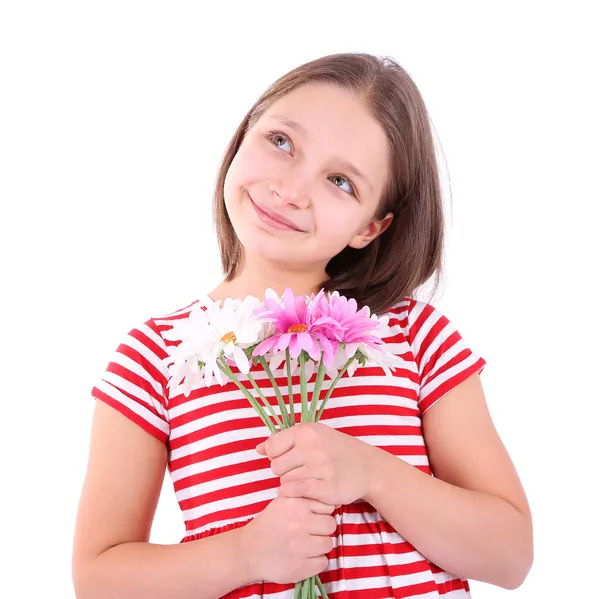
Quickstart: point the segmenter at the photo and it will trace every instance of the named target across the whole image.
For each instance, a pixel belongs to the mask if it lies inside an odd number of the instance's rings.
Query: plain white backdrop
[[[70,565],[75,514],[86,466],[93,400],[89,394],[125,333],[149,318],[178,309],[215,286],[222,276],[210,210],[218,162],[239,121],[261,92],[280,75],[305,61],[337,51],[362,51],[395,57],[412,75],[426,102],[443,152],[449,215],[445,283],[434,303],[453,321],[468,343],[489,362],[482,376],[492,416],[523,480],[534,513],[536,558],[526,583],[513,593],[473,581],[474,598],[598,597],[599,475],[598,306],[599,133],[598,38],[589,3],[368,2],[355,5],[345,2],[165,3],[125,2],[4,2],[0,6],[0,145],[2,365],[2,459],[0,596],[14,599],[47,596],[73,599]],[[185,532],[168,476],[152,530],[152,542],[177,543]]]

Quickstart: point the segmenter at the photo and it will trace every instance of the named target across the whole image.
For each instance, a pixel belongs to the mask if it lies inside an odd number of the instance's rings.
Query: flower
[[[380,337],[372,333],[380,328],[379,319],[371,317],[369,308],[366,306],[359,310],[355,298],[348,299],[335,291],[329,293],[327,298],[322,292],[311,298],[315,314],[321,318],[329,318],[340,325],[329,330],[336,341],[346,344],[356,344],[363,343],[369,345],[375,345],[380,342]]]
[[[346,298],[335,291],[329,293],[327,298],[323,296],[317,296],[312,298],[314,309],[319,316],[328,316],[340,324],[341,328],[336,331],[336,338],[339,343],[333,364],[328,368],[327,373],[331,378],[335,378],[342,367],[355,355],[355,360],[348,365],[348,374],[351,378],[359,365],[366,366],[380,366],[388,376],[398,366],[402,364],[402,359],[392,353],[390,344],[384,343],[382,339],[395,336],[401,329],[400,325],[389,326],[389,316],[378,316],[370,313],[369,307],[365,306],[359,310],[355,298]]]
[[[325,316],[319,317],[309,307],[306,300],[303,296],[294,296],[293,291],[288,287],[280,300],[267,296],[264,301],[264,307],[274,319],[275,331],[274,335],[262,341],[253,351],[254,356],[264,355],[271,351],[275,353],[289,349],[291,358],[297,359],[302,351],[306,351],[312,360],[317,361],[321,360],[321,349],[324,353],[324,363],[329,364],[333,362],[335,347],[330,338],[331,331],[339,328],[339,324],[329,317]]]
[[[369,347],[363,349],[366,356],[365,366],[377,366],[381,367],[387,376],[391,376],[391,374],[396,368],[401,366],[404,364],[404,360],[400,356],[387,352],[382,349]]]
[[[179,385],[184,376],[190,379],[184,386],[184,391],[187,395],[193,386],[198,385],[204,380],[206,387],[211,386],[213,374],[221,385],[225,385],[218,362],[222,357],[235,364],[241,373],[248,374],[250,366],[245,350],[258,342],[260,337],[267,336],[269,324],[272,320],[262,306],[258,299],[248,295],[243,301],[227,298],[221,307],[221,301],[209,301],[205,310],[196,303],[186,320],[177,321],[171,330],[162,334],[166,339],[175,340],[181,339],[181,343],[175,348],[166,360],[173,376],[168,386]]]
[[[187,398],[192,390],[200,385],[205,375],[205,370],[206,364],[198,360],[197,356],[192,355],[179,361],[174,362],[169,368],[171,374],[167,386],[169,388],[179,386],[183,380],[182,390]],[[170,359],[169,356],[166,360]]]

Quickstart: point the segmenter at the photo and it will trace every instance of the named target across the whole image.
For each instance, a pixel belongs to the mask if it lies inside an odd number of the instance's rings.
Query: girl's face
[[[227,173],[224,188],[225,204],[234,229],[247,253],[292,269],[324,271],[328,261],[348,245],[357,248],[364,247],[391,223],[391,213],[381,221],[373,220],[389,173],[389,157],[387,140],[383,129],[353,94],[333,86],[306,84],[296,89],[274,103],[261,117],[245,137]]]

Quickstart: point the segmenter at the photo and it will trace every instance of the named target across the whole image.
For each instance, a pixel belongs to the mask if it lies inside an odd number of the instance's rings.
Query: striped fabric
[[[111,405],[168,446],[170,472],[187,531],[181,543],[207,537],[245,524],[275,498],[279,480],[270,471],[268,459],[255,452],[255,446],[269,435],[267,429],[234,383],[195,390],[187,398],[167,386],[169,373],[163,360],[178,341],[166,341],[162,335],[179,319],[186,318],[194,302],[187,307],[160,318],[152,318],[130,331],[116,350],[104,374],[92,391],[92,396]],[[331,397],[320,422],[387,451],[424,472],[431,474],[420,418],[441,397],[472,374],[481,372],[486,362],[470,350],[448,319],[430,304],[406,297],[390,311],[390,325],[399,324],[402,332],[386,340],[405,363],[389,378],[378,368],[359,368],[352,378],[343,376]],[[333,512],[338,525],[328,567],[320,576],[331,599],[445,598],[452,599],[470,597],[468,582],[431,564],[366,502],[358,501]],[[224,596],[228,599],[254,598],[291,599],[294,585],[281,585],[266,581],[239,588]],[[257,367],[254,377],[278,412],[277,402],[266,375]],[[283,368],[275,373],[286,402],[287,379]],[[295,414],[300,419],[299,378],[294,376]]]

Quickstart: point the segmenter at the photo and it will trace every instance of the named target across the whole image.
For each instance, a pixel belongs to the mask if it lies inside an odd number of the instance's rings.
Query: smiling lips
[[[261,220],[274,227],[283,230],[303,232],[297,225],[290,220],[272,211],[266,209],[259,206],[251,199],[252,204],[254,209]]]

